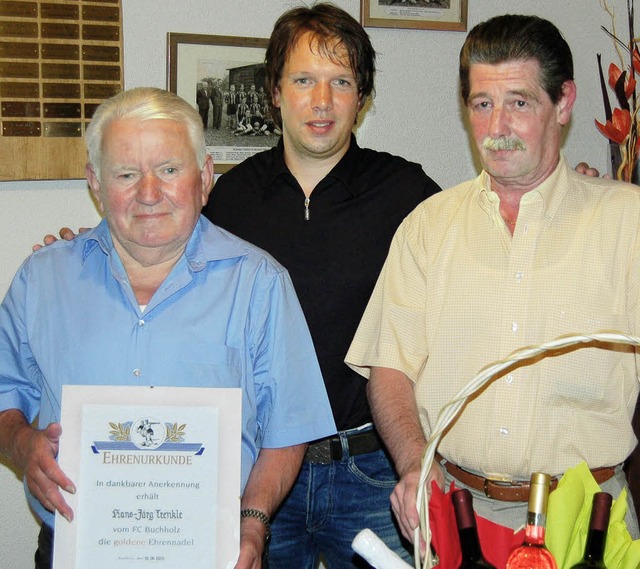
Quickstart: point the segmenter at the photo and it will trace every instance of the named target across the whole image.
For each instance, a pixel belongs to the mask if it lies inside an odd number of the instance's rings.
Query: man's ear
[[[560,99],[557,104],[557,113],[558,123],[563,126],[569,123],[572,111],[577,95],[577,89],[574,80],[566,80],[562,86],[562,93]]]
[[[272,106],[276,108],[280,108],[280,90],[278,86],[275,86],[272,93],[271,102]]]
[[[211,155],[207,154],[205,160],[201,173],[202,189],[202,208],[206,205],[210,193],[212,189],[214,177],[214,163]]]
[[[85,175],[89,184],[90,188],[101,214],[105,214],[103,202],[101,198],[100,187],[100,183],[96,174],[91,164],[87,163],[85,167]]]

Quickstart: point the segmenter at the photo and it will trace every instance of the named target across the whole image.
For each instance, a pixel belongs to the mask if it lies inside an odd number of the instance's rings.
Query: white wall
[[[461,111],[457,96],[457,58],[465,33],[370,28],[369,32],[378,55],[377,95],[358,129],[359,142],[364,145],[393,152],[423,164],[425,171],[444,188],[475,176],[476,169],[470,156],[469,143],[460,118]],[[125,54],[125,83],[127,88],[145,85],[165,87],[166,32],[268,37],[275,20],[284,10],[299,4],[299,0],[143,0],[123,0]],[[534,13],[552,20],[562,30],[573,50],[579,95],[565,149],[571,163],[585,160],[601,169],[605,168],[605,139],[595,130],[594,117],[604,120],[596,66],[596,52],[601,51],[608,66],[613,54],[610,42],[599,28],[610,23],[600,8],[598,0],[490,0],[469,0],[469,26],[501,13]],[[4,294],[18,265],[42,236],[64,226],[94,225],[98,218],[83,181],[28,182],[0,183],[0,237],[2,261],[0,272],[0,294]],[[33,565],[37,526],[27,509],[18,476],[0,463],[0,569],[25,569]],[[335,0],[337,4],[358,18],[359,0]],[[611,0],[620,14],[621,27],[625,0]]]

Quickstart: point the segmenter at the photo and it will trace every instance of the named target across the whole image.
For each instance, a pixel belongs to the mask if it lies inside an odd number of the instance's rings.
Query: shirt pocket
[[[158,372],[168,379],[169,384],[199,387],[242,387],[243,363],[240,350],[226,345],[198,344],[193,344],[183,347],[172,355],[163,355]]]
[[[561,404],[563,399],[573,408],[593,409],[600,412],[618,410],[623,399],[625,381],[632,374],[635,364],[633,347],[627,345],[601,342],[580,343],[558,350],[546,353],[546,357],[538,364],[544,372],[541,376],[547,384],[542,386],[547,395],[554,398],[553,405]],[[561,336],[588,334],[605,331],[629,333],[625,315],[619,314],[594,314],[593,312],[579,311],[563,306],[554,306],[548,312],[546,322],[546,342]]]

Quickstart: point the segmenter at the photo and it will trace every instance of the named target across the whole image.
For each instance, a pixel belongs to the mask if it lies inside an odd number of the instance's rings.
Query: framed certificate
[[[63,386],[61,421],[63,433],[60,443],[59,465],[76,484],[77,494],[66,497],[75,514],[72,524],[56,515],[53,569],[115,569],[154,568],[225,569],[236,564],[239,548],[241,405],[241,389],[93,386]]]

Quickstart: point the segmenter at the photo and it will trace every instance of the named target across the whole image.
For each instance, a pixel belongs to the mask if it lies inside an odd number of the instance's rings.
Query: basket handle
[[[428,492],[426,486],[427,477],[433,463],[437,446],[445,430],[455,421],[468,398],[492,380],[497,374],[515,363],[535,358],[549,351],[554,351],[580,344],[606,343],[625,344],[640,347],[640,337],[630,335],[615,331],[601,331],[589,334],[571,335],[564,335],[543,344],[522,348],[513,352],[506,358],[487,365],[440,410],[435,424],[422,456],[421,474],[419,481],[416,505],[420,518],[420,524],[414,534],[415,569],[431,569],[437,562],[430,549],[431,537],[428,508]],[[420,565],[419,543],[421,534],[427,545],[425,561]]]

